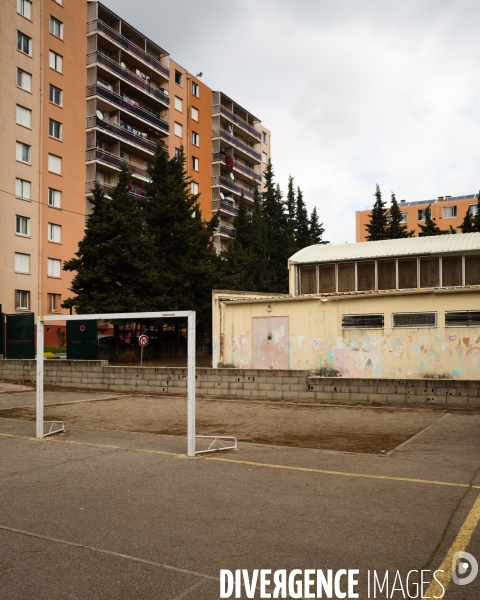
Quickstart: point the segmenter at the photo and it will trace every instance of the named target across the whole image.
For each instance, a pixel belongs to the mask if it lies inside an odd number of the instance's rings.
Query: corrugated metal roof
[[[297,252],[289,259],[289,263],[311,263],[332,262],[373,258],[436,254],[451,252],[460,252],[480,250],[480,233],[476,233],[409,238],[336,245],[315,245],[307,247]]]

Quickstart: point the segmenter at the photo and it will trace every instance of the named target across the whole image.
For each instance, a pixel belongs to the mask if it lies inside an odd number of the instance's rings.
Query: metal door
[[[91,320],[87,319],[84,321],[67,321],[66,334],[67,341],[66,345],[67,351],[67,360],[98,360],[98,333],[97,320]]]
[[[252,317],[252,344],[253,368],[262,369],[289,369],[289,356],[288,352],[289,338],[289,317]]]
[[[35,359],[34,336],[34,313],[21,313],[23,314],[6,315],[6,357],[9,359]]]

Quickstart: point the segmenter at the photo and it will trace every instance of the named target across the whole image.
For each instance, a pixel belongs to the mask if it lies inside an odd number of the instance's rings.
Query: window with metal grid
[[[316,285],[316,266],[309,266],[307,267],[300,267],[300,294],[314,294],[317,292]]]
[[[480,325],[480,311],[453,311],[449,312],[446,312],[446,316],[445,321],[447,327],[471,327]]]
[[[394,328],[431,327],[436,327],[436,312],[423,312],[421,313],[397,313],[392,315]]]
[[[373,328],[382,329],[384,326],[384,314],[362,314],[360,315],[342,315],[342,328],[347,329],[375,329]]]

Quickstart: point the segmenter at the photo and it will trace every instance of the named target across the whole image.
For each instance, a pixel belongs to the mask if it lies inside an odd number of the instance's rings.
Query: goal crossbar
[[[102,320],[110,321],[119,320],[136,320],[183,317],[188,317],[187,353],[188,357],[187,368],[187,453],[189,457],[194,457],[196,453],[195,440],[195,360],[196,311],[165,311],[161,312],[115,313],[102,314],[37,316],[37,345],[36,368],[36,437],[41,438],[65,430],[60,422],[46,423],[50,427],[45,433],[44,422],[44,400],[43,396],[44,384],[44,322],[53,321],[67,321]]]

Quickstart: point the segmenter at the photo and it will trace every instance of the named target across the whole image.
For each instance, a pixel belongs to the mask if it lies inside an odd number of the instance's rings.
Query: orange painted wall
[[[433,201],[431,204],[427,202],[410,206],[404,206],[399,201],[399,207],[402,212],[407,212],[407,224],[408,230],[413,230],[416,238],[421,231],[419,225],[424,223],[418,221],[418,210],[424,210],[430,205],[432,214],[432,218],[442,230],[449,230],[450,224],[460,235],[461,231],[458,228],[462,222],[468,209],[470,204],[476,204],[476,199],[464,199],[452,201]],[[365,227],[370,219],[370,210],[356,211],[356,241],[361,242],[366,241],[367,232]],[[447,218],[442,218],[442,208],[446,206],[453,206],[457,206],[457,217]]]
[[[189,177],[199,184],[200,197],[199,201],[202,215],[205,220],[211,219],[212,213],[211,205],[212,199],[211,187],[212,183],[212,170],[211,163],[212,159],[211,142],[211,108],[212,102],[211,98],[212,90],[198,78],[194,76],[172,60],[170,60],[170,82],[169,86],[170,100],[169,121],[170,125],[169,148],[170,156],[174,155],[175,147],[179,148],[183,144],[186,157],[186,164]],[[183,134],[182,139],[175,135],[175,121],[183,126]],[[198,147],[192,144],[192,131],[199,133],[200,143]],[[175,84],[175,70],[183,74],[183,85]],[[199,171],[193,171],[192,166],[192,156],[199,158]],[[200,86],[199,98],[192,93],[192,82],[196,83]],[[182,112],[175,109],[175,96],[182,99]],[[199,110],[199,118],[198,123],[192,119],[192,106]]]
[[[48,258],[61,259],[62,263],[73,257],[84,234],[86,205],[85,196],[85,134],[86,112],[86,40],[85,24],[87,19],[87,0],[65,1],[62,6],[52,1],[44,1],[43,44],[43,74],[42,173],[42,225],[40,253],[42,274],[39,295],[41,299],[40,313],[45,314],[49,312],[48,293],[60,294],[62,301],[71,296],[69,289],[73,274],[62,270],[60,278],[47,277]],[[62,157],[62,175],[56,175],[48,171],[48,153]],[[50,15],[64,23],[63,41],[49,33]],[[63,56],[63,75],[49,67],[49,49]],[[49,102],[49,83],[63,90],[63,108]],[[56,209],[48,206],[48,187],[62,191],[61,209]],[[48,222],[61,225],[61,244],[48,242]],[[49,118],[63,123],[62,142],[49,136]],[[70,312],[62,309],[63,314]]]

